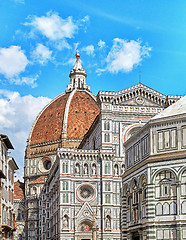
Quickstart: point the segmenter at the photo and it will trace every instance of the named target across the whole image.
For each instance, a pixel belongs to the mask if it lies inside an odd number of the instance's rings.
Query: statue
[[[66,214],[63,218],[63,227],[66,228],[68,227],[68,216]]]
[[[106,229],[110,229],[110,217],[108,215],[106,218]]]

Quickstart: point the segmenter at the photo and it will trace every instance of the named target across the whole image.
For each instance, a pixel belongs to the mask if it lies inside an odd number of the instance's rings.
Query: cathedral
[[[76,53],[76,62],[69,75],[70,83],[67,87],[65,92],[55,98],[39,113],[32,126],[28,137],[25,155],[25,171],[24,175],[25,185],[25,226],[24,231],[26,240],[84,240],[89,240],[152,239],[185,239],[183,238],[175,238],[175,233],[170,226],[165,227],[171,234],[164,233],[164,229],[160,227],[157,234],[155,225],[164,213],[162,224],[169,220],[170,214],[172,223],[177,215],[175,203],[176,195],[171,197],[171,193],[175,193],[175,187],[178,182],[176,170],[170,171],[166,169],[166,164],[174,164],[175,168],[179,168],[179,163],[169,155],[164,162],[164,151],[174,155],[176,151],[185,150],[185,137],[181,137],[181,131],[179,135],[180,139],[184,139],[183,148],[176,148],[179,144],[176,137],[178,134],[175,129],[186,129],[183,125],[178,124],[171,119],[167,122],[162,120],[161,114],[179,102],[181,96],[175,95],[165,95],[150,88],[141,83],[117,92],[107,91],[99,91],[97,95],[92,94],[90,88],[86,83],[86,72],[81,65],[79,53]],[[156,186],[152,183],[162,181],[162,186]],[[179,176],[184,178],[185,172],[180,170]],[[164,191],[165,198],[161,198],[161,191]],[[162,172],[158,170],[163,163]],[[148,162],[154,156],[155,160]],[[157,189],[157,196],[153,195]],[[162,162],[158,166],[158,160]],[[184,164],[183,159],[179,160]],[[151,229],[153,224],[153,234]],[[169,205],[164,206],[165,202]],[[148,196],[150,200],[146,201]],[[182,223],[180,219],[180,227]]]

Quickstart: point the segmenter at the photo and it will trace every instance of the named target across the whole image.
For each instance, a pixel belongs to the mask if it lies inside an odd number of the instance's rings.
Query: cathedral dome
[[[90,88],[86,84],[85,80],[86,78],[86,74],[82,67],[79,58],[81,56],[76,54],[76,62],[74,67],[70,73],[71,83],[67,87],[66,92],[58,96],[54,99],[40,112],[32,126],[28,140],[30,145],[40,144],[46,142],[52,142],[64,138],[68,139],[81,140],[90,127],[96,117],[99,113],[99,108],[97,104],[95,95],[90,92]]]

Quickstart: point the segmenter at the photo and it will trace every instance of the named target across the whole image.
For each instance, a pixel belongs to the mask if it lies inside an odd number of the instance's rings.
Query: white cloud
[[[48,12],[46,16],[36,17],[38,16],[33,16],[30,23],[28,22],[24,24],[32,26],[34,31],[38,31],[49,39],[53,41],[54,41],[66,38],[72,38],[76,32],[78,28],[78,25],[73,21],[72,17],[69,16],[68,18],[64,19],[60,17],[57,13],[54,13],[50,11],[51,12]]]
[[[90,19],[91,18],[87,15],[82,19],[80,20],[83,22],[88,22]]]
[[[87,46],[82,48],[81,50],[86,52],[86,54],[90,56],[90,55],[94,55],[94,50],[95,50],[93,45],[89,45]]]
[[[143,59],[144,58],[149,56],[149,52],[151,51],[151,47],[144,45],[142,47],[142,41],[141,43],[138,39],[137,41],[131,40],[129,41],[117,38],[116,37],[113,41],[113,45],[106,59],[107,65],[106,69],[104,69],[114,73],[118,73],[120,71],[124,72],[128,72],[132,71],[134,67],[139,65]]]
[[[43,65],[44,64],[45,64],[50,60],[52,59],[52,51],[50,51],[48,47],[47,47],[42,44],[38,43],[36,48],[33,52],[32,55],[32,59],[33,57],[34,61],[36,61]]]
[[[16,78],[12,78],[10,79],[10,83],[12,83],[18,85],[28,85],[32,87],[33,88],[37,87],[37,83],[36,82],[39,76],[40,75],[34,75],[36,76],[23,77],[19,78],[21,77]]]
[[[0,74],[2,74],[7,78],[12,78],[17,77],[20,73],[25,71],[25,69],[29,62],[26,56],[20,46],[11,46],[8,48],[0,48]]]
[[[67,39],[63,39],[63,40],[56,41],[54,45],[55,48],[60,51],[66,48],[67,49],[71,49],[72,48],[70,44],[65,40]]]
[[[21,173],[24,161],[24,153],[28,136],[31,126],[37,115],[40,111],[50,100],[49,98],[45,97],[34,97],[31,95],[27,95],[22,97],[18,92],[13,92],[4,90],[0,90],[0,133],[7,134],[15,149],[10,155],[14,157],[17,163],[21,170],[18,174],[19,177]]]
[[[76,61],[76,59],[75,58],[71,58],[64,64],[67,65],[74,66]],[[80,61],[81,61],[81,60],[80,59]]]
[[[99,48],[101,48],[105,47],[106,43],[104,41],[100,40],[98,43]]]

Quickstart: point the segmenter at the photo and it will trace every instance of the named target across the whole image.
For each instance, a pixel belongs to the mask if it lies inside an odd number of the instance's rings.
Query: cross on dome
[[[69,75],[70,79],[70,83],[67,87],[66,91],[69,92],[75,89],[79,89],[86,90],[90,91],[90,87],[86,84],[86,76],[87,78],[86,72],[83,68],[81,64],[80,58],[80,54],[78,50],[76,52],[76,61],[74,66],[71,70],[70,74]]]

